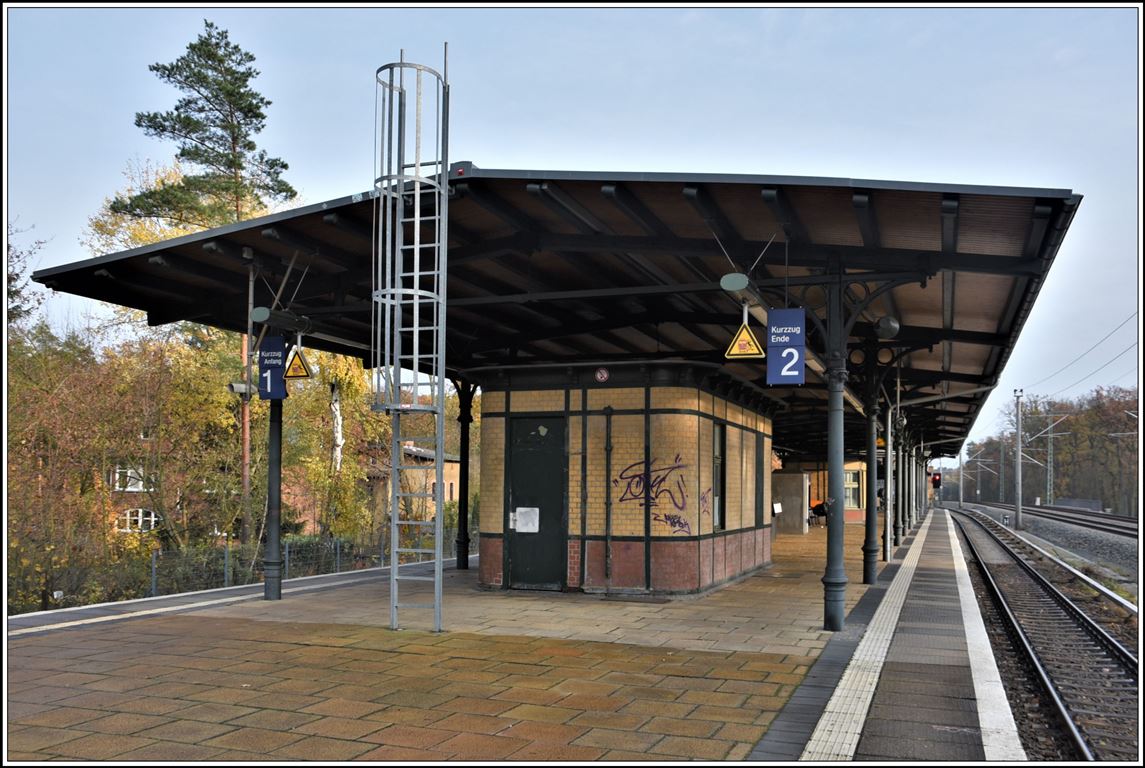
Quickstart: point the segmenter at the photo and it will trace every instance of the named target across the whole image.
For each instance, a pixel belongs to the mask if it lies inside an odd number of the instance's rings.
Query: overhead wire
[[[1135,311],[1105,336],[1084,352],[1079,355],[1064,366],[1053,373],[1032,385],[1028,385],[1025,389],[1032,389],[1051,379],[1071,366],[1097,347],[1138,314],[1137,311]]]
[[[1059,390],[1049,397],[1054,397],[1063,392],[1070,389],[1088,379],[1108,366],[1138,345],[1135,340],[1134,342],[1107,362],[1101,366],[1072,384]]]

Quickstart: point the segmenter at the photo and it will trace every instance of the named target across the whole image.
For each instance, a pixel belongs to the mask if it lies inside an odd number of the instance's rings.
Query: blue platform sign
[[[806,322],[805,311],[802,307],[793,309],[772,309],[768,311],[767,350],[767,385],[803,385],[805,380],[805,338]]]
[[[259,366],[258,389],[260,399],[280,400],[288,397],[284,378],[286,351],[285,339],[280,336],[266,336],[259,347]]]

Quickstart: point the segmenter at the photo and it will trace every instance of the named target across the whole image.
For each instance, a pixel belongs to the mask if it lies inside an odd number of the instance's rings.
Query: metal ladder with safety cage
[[[391,419],[389,521],[390,628],[399,629],[399,609],[433,609],[433,631],[442,630],[443,484],[444,430],[446,379],[445,360],[448,191],[448,85],[445,74],[404,60],[404,51],[400,61],[379,67],[376,74],[377,155],[375,173],[375,236],[373,259],[372,365],[374,378],[374,410],[388,413]],[[412,566],[432,556],[432,576]],[[421,585],[433,582],[433,602],[426,601]]]

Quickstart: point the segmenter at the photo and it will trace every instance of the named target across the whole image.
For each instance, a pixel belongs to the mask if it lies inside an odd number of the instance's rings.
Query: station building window
[[[725,464],[726,450],[726,424],[715,424],[713,432],[713,467],[712,500],[713,530],[724,530],[726,526],[726,506],[724,502],[726,482],[726,468]]]
[[[123,492],[140,492],[153,491],[156,485],[154,474],[145,473],[141,467],[117,466],[109,474],[108,480],[113,490]]]
[[[860,471],[845,471],[844,476],[845,508],[861,508]]]
[[[120,533],[141,533],[153,530],[158,526],[159,517],[154,511],[140,508],[122,510],[117,517],[116,531]]]

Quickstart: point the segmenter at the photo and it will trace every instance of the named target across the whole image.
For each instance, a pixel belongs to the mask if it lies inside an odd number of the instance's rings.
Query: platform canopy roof
[[[447,367],[455,376],[478,381],[501,366],[541,365],[575,368],[668,360],[691,361],[710,369],[724,390],[773,412],[775,445],[793,458],[822,458],[826,447],[826,386],[814,358],[804,387],[768,388],[764,360],[729,361],[723,356],[741,322],[744,294],[767,307],[800,306],[823,317],[826,282],[834,269],[845,275],[847,300],[857,313],[850,331],[849,404],[861,405],[869,372],[859,357],[900,355],[897,369],[884,379],[882,390],[893,398],[897,379],[903,400],[954,395],[905,410],[911,429],[939,455],[954,455],[988,393],[958,394],[996,383],[1082,198],[1070,190],[754,175],[487,170],[462,161],[450,168]],[[267,306],[280,288],[283,308],[311,322],[305,345],[369,359],[371,336],[371,254],[377,220],[375,196],[368,192],[34,273],[33,279],[54,289],[142,310],[154,326],[184,319],[239,332],[247,327],[248,265],[256,267],[254,306]],[[865,451],[864,418],[853,406],[847,411],[846,450],[852,456]],[[745,272],[752,282],[746,293],[734,297],[719,286],[722,275]],[[902,328],[890,341],[876,338],[876,323],[884,316],[896,317]],[[811,323],[807,346],[823,360],[823,333]]]

